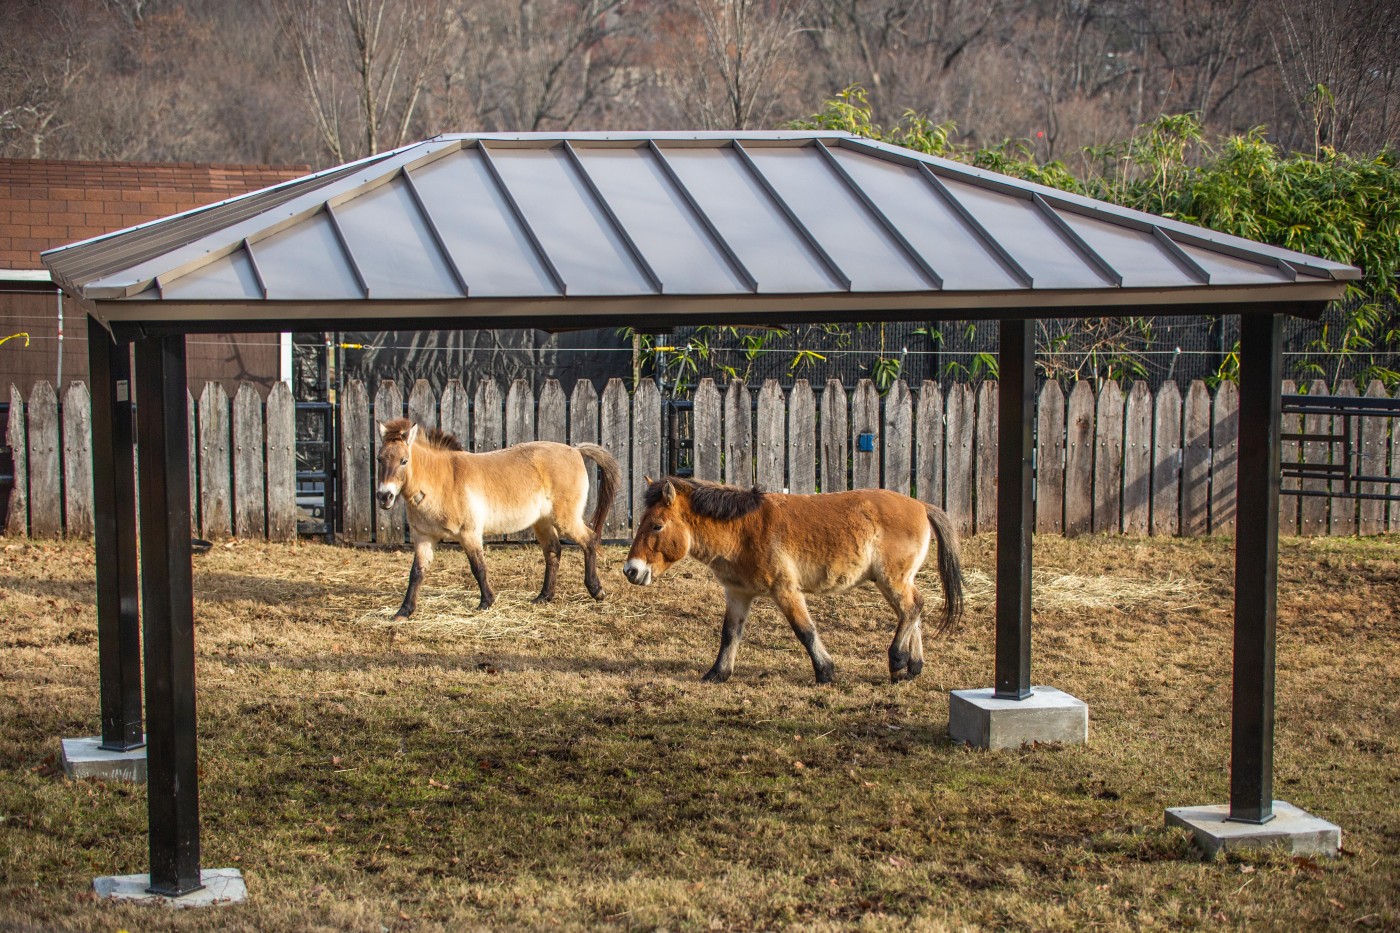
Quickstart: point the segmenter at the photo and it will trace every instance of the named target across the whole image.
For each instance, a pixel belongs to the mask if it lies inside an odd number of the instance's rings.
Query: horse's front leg
[[[417,595],[427,569],[431,565],[434,555],[434,542],[430,539],[421,539],[413,541],[415,552],[410,571],[408,587],[403,602],[393,621],[397,622],[406,620],[413,615],[416,609]]]
[[[722,626],[720,650],[712,668],[702,678],[704,682],[721,683],[727,681],[732,674],[735,656],[742,637],[745,625],[754,596],[732,590],[725,589],[726,610]]]
[[[834,663],[824,647],[814,627],[803,596],[795,587],[774,590],[773,596],[778,608],[788,620],[796,636],[807,651],[813,666],[817,684],[832,683],[834,676]]]
[[[477,609],[482,610],[489,609],[495,599],[495,594],[491,589],[488,582],[485,560],[484,545],[480,534],[474,535],[463,535],[459,540],[465,552],[472,572],[480,591],[480,599]]]

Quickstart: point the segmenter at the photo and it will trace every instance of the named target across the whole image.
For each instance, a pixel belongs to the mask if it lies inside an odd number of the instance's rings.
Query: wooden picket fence
[[[997,471],[997,383],[909,386],[901,380],[882,396],[868,379],[849,390],[833,379],[818,391],[803,379],[788,390],[769,380],[755,392],[740,382],[721,388],[705,378],[693,393],[690,421],[683,428],[695,477],[799,493],[882,487],[908,493],[946,509],[964,535],[994,530]],[[1183,393],[1169,381],[1155,395],[1140,381],[1125,393],[1117,383],[1076,383],[1067,397],[1057,382],[1046,383],[1038,398],[1035,455],[1036,529],[1051,534],[1205,535],[1234,533],[1238,422],[1238,389],[1227,382],[1213,394],[1198,380]],[[657,385],[645,381],[632,393],[616,378],[599,394],[591,382],[579,381],[567,396],[557,380],[547,380],[537,396],[523,378],[504,388],[494,379],[479,380],[471,392],[455,378],[439,397],[420,379],[405,400],[399,385],[382,381],[371,402],[365,385],[352,380],[340,394],[341,538],[354,543],[402,543],[407,532],[402,504],[386,515],[373,507],[375,421],[401,415],[452,432],[471,450],[487,451],[534,439],[601,444],[619,460],[624,476],[605,531],[610,539],[628,539],[649,476],[662,475],[665,407]],[[201,537],[291,540],[296,537],[295,406],[287,386],[278,383],[265,401],[246,383],[230,401],[223,387],[212,382],[189,404],[192,526]],[[7,439],[15,462],[7,534],[38,537],[90,536],[93,528],[90,404],[87,386],[73,382],[60,409],[53,387],[40,381],[26,402],[12,385]],[[1283,534],[1334,535],[1400,533],[1400,502],[1322,496],[1280,498],[1280,529]],[[1360,418],[1352,431],[1361,475],[1400,477],[1400,418]],[[1342,460],[1341,443],[1285,442],[1284,462],[1323,464]],[[1284,432],[1331,432],[1332,415],[1285,416]],[[1328,480],[1307,480],[1303,488],[1328,492]],[[1335,394],[1355,396],[1356,385],[1343,381]],[[1384,398],[1384,387],[1373,381],[1365,395]],[[1309,395],[1328,394],[1325,382],[1309,384]],[[1361,492],[1387,492],[1385,485],[1369,483]]]

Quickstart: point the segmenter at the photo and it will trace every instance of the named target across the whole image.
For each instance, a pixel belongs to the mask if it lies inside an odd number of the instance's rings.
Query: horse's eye
[[[400,461],[400,465],[402,466],[406,466],[408,464],[408,460],[409,459],[405,458]]]
[[[663,529],[664,525],[658,522],[653,524],[652,529],[653,532],[659,532]]]

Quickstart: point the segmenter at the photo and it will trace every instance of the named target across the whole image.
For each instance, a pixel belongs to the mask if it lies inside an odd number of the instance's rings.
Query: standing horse
[[[771,596],[810,656],[818,683],[830,683],[834,666],[813,625],[803,596],[841,592],[873,580],[899,619],[888,653],[891,681],[914,678],[923,670],[921,618],[923,599],[914,581],[929,552],[932,533],[939,541],[938,569],[945,600],[939,632],[948,630],[963,613],[962,578],[956,533],[943,510],[892,491],[875,489],[813,495],[788,495],[670,477],[649,483],[643,512],[623,571],[629,582],[645,586],[687,554],[708,565],[725,591],[726,606],[718,658],[703,680],[722,683],[731,676],[735,657],[752,601],[759,595]]]
[[[553,599],[561,550],[560,533],[567,535],[584,548],[586,587],[595,600],[606,596],[597,574],[597,549],[602,529],[620,482],[620,471],[614,458],[600,446],[589,444],[570,446],[552,442],[531,442],[479,455],[464,451],[455,436],[433,429],[422,429],[405,418],[377,424],[380,440],[377,497],[380,508],[389,511],[401,496],[405,502],[415,555],[404,600],[395,620],[407,619],[415,612],[417,592],[434,555],[434,544],[449,537],[461,543],[480,591],[479,609],[489,608],[496,599],[485,574],[483,535],[533,529],[546,558],[542,589],[535,602]],[[586,459],[601,469],[597,506],[590,523],[585,525],[584,514],[589,482]]]

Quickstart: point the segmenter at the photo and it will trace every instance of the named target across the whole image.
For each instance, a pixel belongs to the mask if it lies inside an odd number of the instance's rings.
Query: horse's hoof
[[[552,593],[550,594],[541,593],[531,601],[536,604],[548,603],[552,601],[554,597]]]
[[[722,671],[716,668],[713,668],[702,677],[702,682],[709,683],[725,683],[730,677],[732,672]]]
[[[409,616],[399,613],[394,616],[391,621],[393,623],[399,623],[408,621]]]
[[[817,672],[816,677],[816,683],[819,685],[825,685],[833,683],[834,679],[834,667]]]
[[[482,598],[477,607],[477,611],[483,611],[491,608],[495,600],[494,596],[487,598]]]
[[[590,596],[596,601],[600,601],[604,600],[607,594],[605,589],[599,585],[598,587],[589,589]]]
[[[922,660],[911,660],[908,665],[907,674],[908,679],[913,679],[919,676],[924,666]]]

